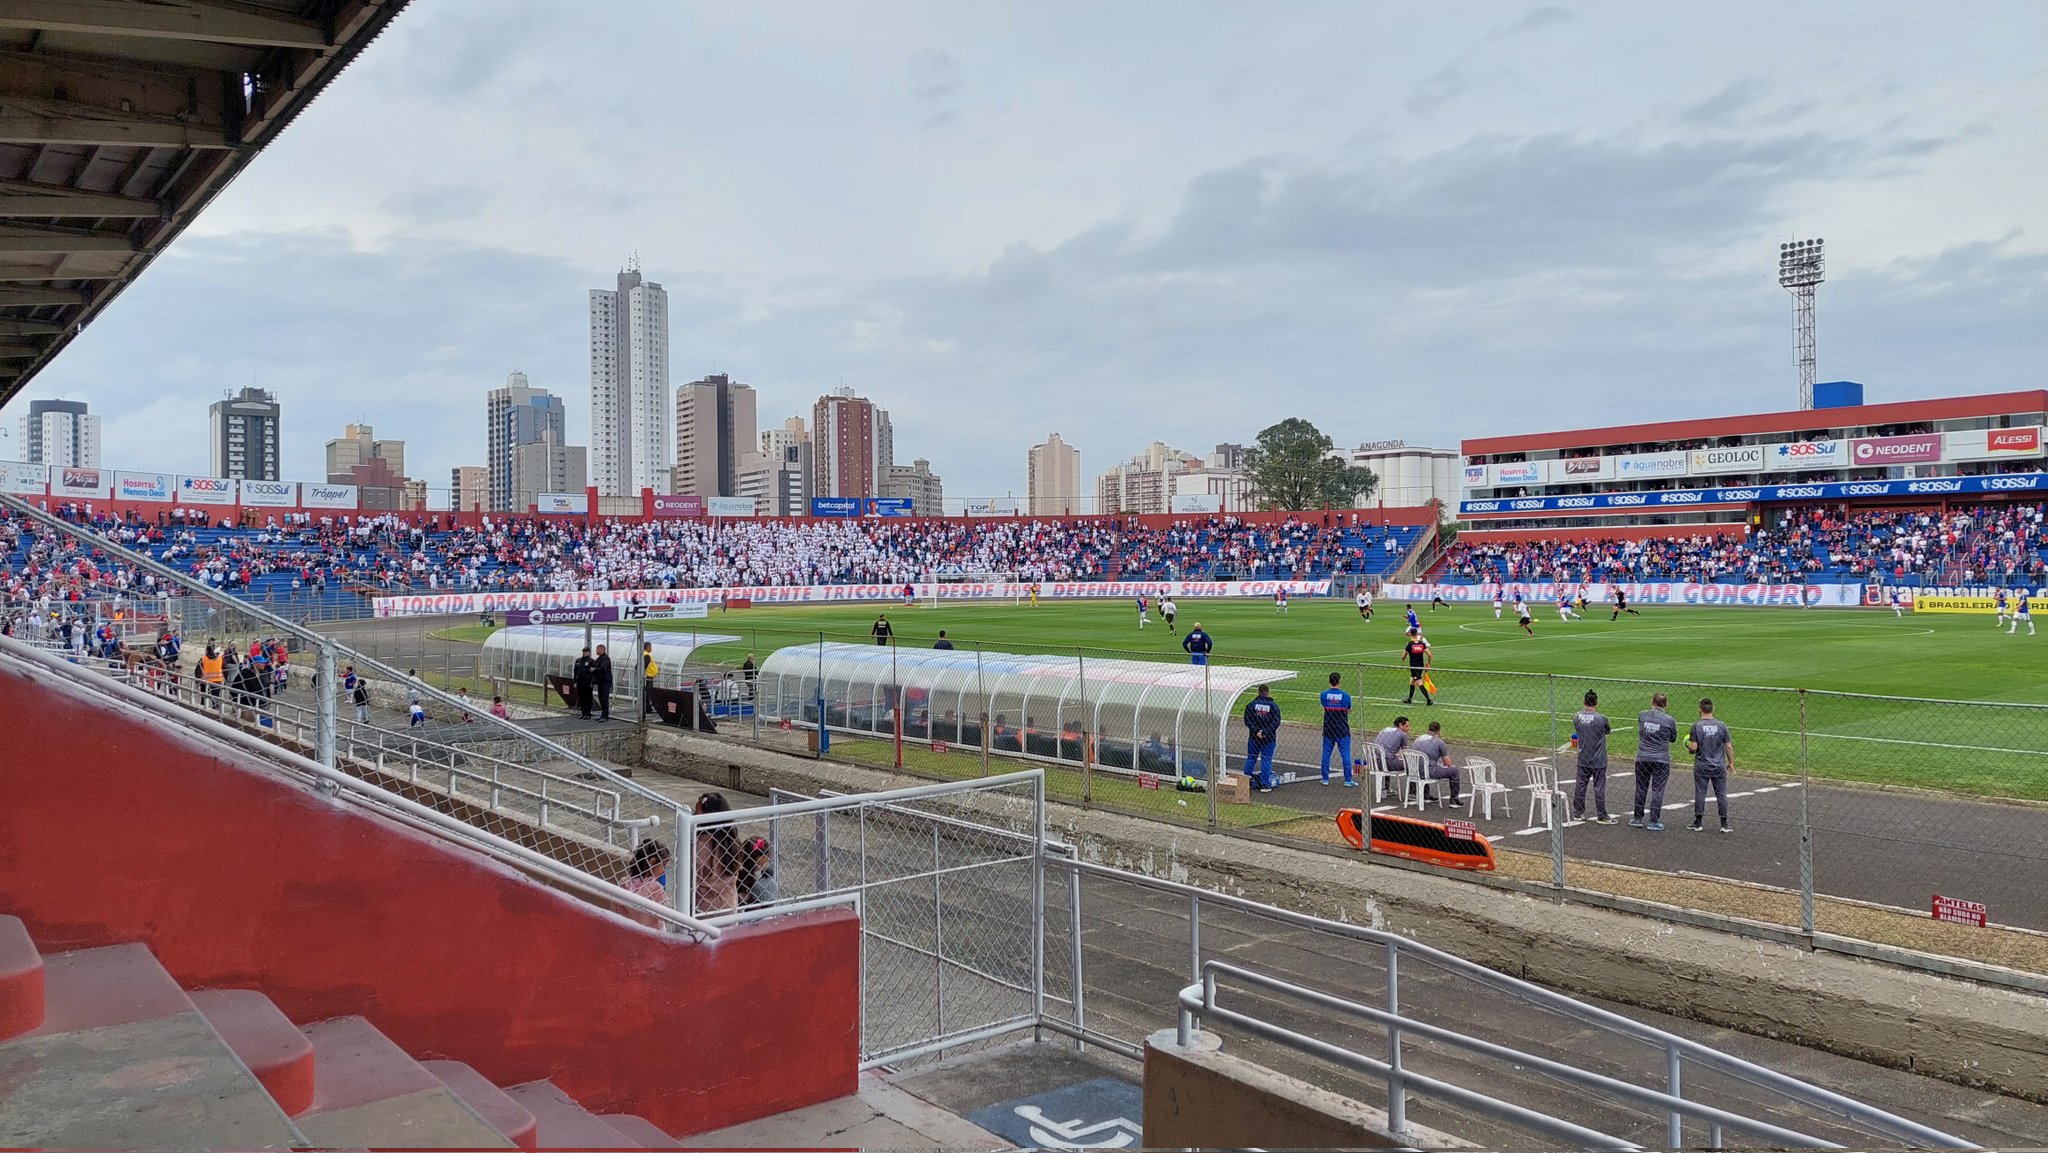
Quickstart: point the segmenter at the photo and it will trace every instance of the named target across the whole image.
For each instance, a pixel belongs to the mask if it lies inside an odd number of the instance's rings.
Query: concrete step
[[[0,915],[0,1041],[28,1032],[42,1024],[45,1013],[45,968],[42,956],[19,918]]]
[[[537,1122],[533,1114],[469,1065],[453,1061],[426,1061],[421,1064],[472,1110],[518,1147],[529,1150],[537,1148]]]
[[[678,1149],[685,1148],[682,1142],[672,1137],[647,1120],[636,1115],[601,1115],[600,1120],[647,1149]]]
[[[329,1147],[476,1148],[512,1148],[512,1142],[481,1118],[437,1078],[362,1017],[344,1017],[308,1026],[303,1030],[313,1047],[316,1065],[316,1094],[311,1108],[296,1121],[311,1144]]]
[[[314,1103],[317,1067],[311,1042],[264,994],[249,990],[206,990],[188,994],[195,1006],[263,1085],[286,1114],[294,1117],[307,1111]]]
[[[164,1018],[195,1011],[187,995],[144,945],[133,943],[57,954],[44,960],[44,1020],[31,1035],[52,1035]]]
[[[550,1081],[542,1080],[507,1088],[506,1093],[530,1111],[537,1118],[539,1147],[545,1149],[573,1148],[578,1149],[632,1149],[645,1147],[619,1129],[584,1109]]]

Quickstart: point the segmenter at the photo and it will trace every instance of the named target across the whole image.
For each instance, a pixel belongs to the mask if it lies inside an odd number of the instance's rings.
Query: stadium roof
[[[0,0],[0,405],[10,399],[127,286],[392,20],[409,0]]]
[[[2048,413],[2048,391],[2034,390],[1915,401],[1664,422],[1571,431],[1468,439],[1461,443],[1462,454],[1471,456],[1684,440],[1705,437],[1820,431],[1972,417]]]

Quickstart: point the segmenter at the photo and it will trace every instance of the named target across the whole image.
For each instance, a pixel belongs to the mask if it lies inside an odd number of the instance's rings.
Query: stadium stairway
[[[294,1146],[440,1148],[677,1148],[681,1145],[641,1117],[593,1115],[548,1080],[501,1088],[459,1061],[416,1061],[363,1017],[343,1017],[297,1026],[260,992],[234,989],[184,991],[143,944],[127,944],[42,955],[19,918],[0,916],[0,1147],[281,1149]]]

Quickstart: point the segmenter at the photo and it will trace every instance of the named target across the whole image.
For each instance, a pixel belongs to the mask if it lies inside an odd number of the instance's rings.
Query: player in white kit
[[[1373,616],[1373,596],[1362,584],[1358,589],[1355,598],[1355,603],[1362,619],[1369,622]]]
[[[1503,600],[1501,592],[1497,586],[1492,597],[1492,606],[1494,618],[1497,620],[1501,619],[1503,610]]]

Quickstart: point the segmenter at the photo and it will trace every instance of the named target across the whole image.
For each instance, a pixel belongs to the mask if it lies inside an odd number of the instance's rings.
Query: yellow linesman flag
[[[1425,672],[1422,682],[1424,688],[1433,695],[1437,693],[1438,689],[1432,677]]]

